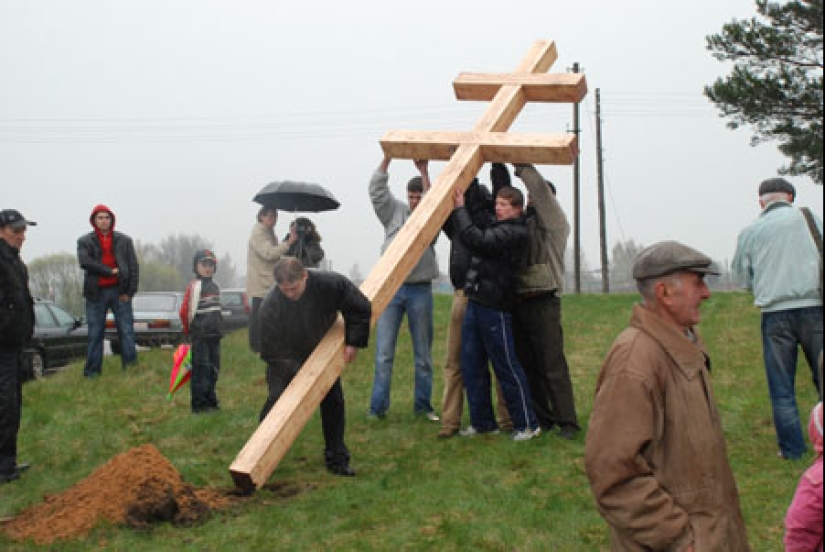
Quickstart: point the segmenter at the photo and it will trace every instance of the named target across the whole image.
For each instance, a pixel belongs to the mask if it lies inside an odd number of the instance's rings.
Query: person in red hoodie
[[[132,298],[138,290],[139,267],[133,243],[130,237],[114,230],[116,220],[113,212],[105,205],[98,205],[93,210],[89,219],[94,230],[78,239],[77,254],[80,266],[85,271],[83,294],[86,301],[86,316],[88,327],[88,349],[83,375],[90,378],[98,376],[102,373],[103,345],[107,311],[112,310],[115,320],[121,352],[121,361],[124,370],[137,362],[133,323]]]

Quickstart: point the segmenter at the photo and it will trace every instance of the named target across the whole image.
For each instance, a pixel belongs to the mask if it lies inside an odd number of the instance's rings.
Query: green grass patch
[[[593,504],[583,467],[583,438],[570,442],[551,435],[526,443],[514,443],[504,435],[436,440],[438,425],[412,415],[412,349],[404,331],[399,341],[389,417],[379,422],[366,419],[373,374],[373,349],[363,351],[343,375],[348,414],[346,438],[358,476],[353,479],[332,477],[323,467],[320,416],[316,413],[270,479],[277,486],[260,491],[194,527],[163,524],[141,531],[103,524],[84,540],[55,543],[52,550],[87,550],[94,547],[127,550],[521,550],[579,551],[608,549],[607,528]],[[223,410],[213,415],[191,415],[188,386],[169,403],[166,398],[172,351],[157,350],[141,353],[137,369],[122,373],[118,358],[106,358],[102,377],[89,381],[82,377],[82,365],[75,364],[47,379],[26,384],[19,457],[33,465],[20,481],[0,487],[0,517],[12,516],[48,495],[62,492],[120,453],[145,443],[154,443],[192,485],[231,488],[228,467],[253,432],[266,394],[263,363],[248,351],[246,333],[241,330],[223,341],[223,368],[217,390]],[[753,550],[781,550],[783,518],[799,477],[810,461],[778,461],[761,356],[758,313],[745,293],[718,293],[706,305],[701,330],[713,358],[712,376]],[[582,425],[589,419],[595,382],[603,357],[617,334],[626,326],[635,295],[587,296],[565,296],[563,307],[566,346]],[[440,405],[444,351],[451,296],[436,296],[434,360],[436,365],[433,404]],[[799,366],[799,398],[805,420],[816,399],[806,366]],[[0,535],[0,549],[9,550],[37,549],[34,544],[13,542]]]

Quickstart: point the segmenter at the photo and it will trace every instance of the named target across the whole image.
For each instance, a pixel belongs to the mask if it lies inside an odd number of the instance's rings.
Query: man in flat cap
[[[29,289],[28,271],[20,256],[20,251],[25,240],[27,227],[37,224],[27,220],[18,210],[0,210],[0,484],[8,483],[19,478],[20,474],[29,465],[17,463],[17,438],[20,426],[22,402],[23,348],[32,336],[34,325],[33,299]]]
[[[733,273],[742,286],[753,292],[755,305],[762,310],[761,326],[763,354],[780,458],[799,459],[807,450],[800,421],[795,390],[795,381],[798,351],[801,347],[811,371],[814,383],[821,392],[821,385],[816,368],[817,360],[823,349],[823,321],[821,287],[821,253],[817,248],[814,236],[818,236],[821,244],[822,221],[808,210],[794,208],[795,190],[792,184],[781,178],[773,178],[760,183],[759,190],[760,217],[741,231],[732,265]]]
[[[632,272],[643,301],[634,307],[628,328],[617,337],[601,368],[585,445],[585,467],[600,513],[609,524],[613,550],[723,550],[732,552],[749,550],[734,477],[728,461],[721,424],[710,383],[710,359],[694,327],[700,322],[700,304],[711,296],[703,277],[716,273],[708,256],[680,243],[667,240],[644,249],[636,259]]]

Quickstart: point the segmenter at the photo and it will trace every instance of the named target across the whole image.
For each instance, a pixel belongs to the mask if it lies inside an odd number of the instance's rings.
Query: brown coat
[[[600,512],[610,525],[612,551],[679,550],[694,542],[696,552],[713,551],[737,552],[749,550],[734,477],[728,461],[719,415],[709,381],[709,359],[702,341],[695,343],[653,313],[638,305],[633,310],[629,326],[615,341],[602,367],[585,445],[585,466]]]

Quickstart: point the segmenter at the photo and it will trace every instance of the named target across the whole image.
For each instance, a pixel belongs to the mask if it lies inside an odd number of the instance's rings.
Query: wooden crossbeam
[[[430,148],[417,135],[407,134],[408,140],[401,140],[400,136],[389,133],[382,142],[382,148],[394,156],[404,158],[450,159],[431,188],[360,287],[372,302],[373,322],[378,318],[441,228],[453,207],[452,192],[458,186],[465,190],[487,160],[527,162],[541,164],[553,159],[560,163],[577,148],[575,135],[564,138],[528,135],[505,138],[495,135],[507,131],[523,108],[529,96],[548,97],[560,92],[539,92],[537,88],[557,86],[551,83],[525,82],[525,74],[546,73],[557,59],[555,44],[549,41],[539,41],[533,45],[516,70],[516,78],[511,80],[495,77],[497,90],[472,133],[452,133],[452,141],[440,133],[430,133],[435,142]],[[230,472],[237,486],[255,489],[264,484],[344,368],[341,354],[344,347],[342,325],[340,319],[329,331],[231,465]],[[528,93],[526,89],[533,87],[537,89]],[[422,152],[434,155],[420,156]]]
[[[483,101],[491,101],[503,86],[512,85],[521,85],[526,101],[531,102],[564,103],[579,103],[585,96],[587,92],[586,80],[583,74],[534,74],[530,73],[516,74],[496,74],[462,73],[453,83],[456,96],[458,100]]]
[[[519,163],[527,163],[553,165],[568,165],[573,163],[577,152],[576,139],[572,134],[551,135],[541,134],[492,133],[470,132],[438,132],[390,131],[382,138],[381,143],[384,152],[394,158],[409,159],[450,160],[461,144],[472,144],[480,146],[484,162]]]

